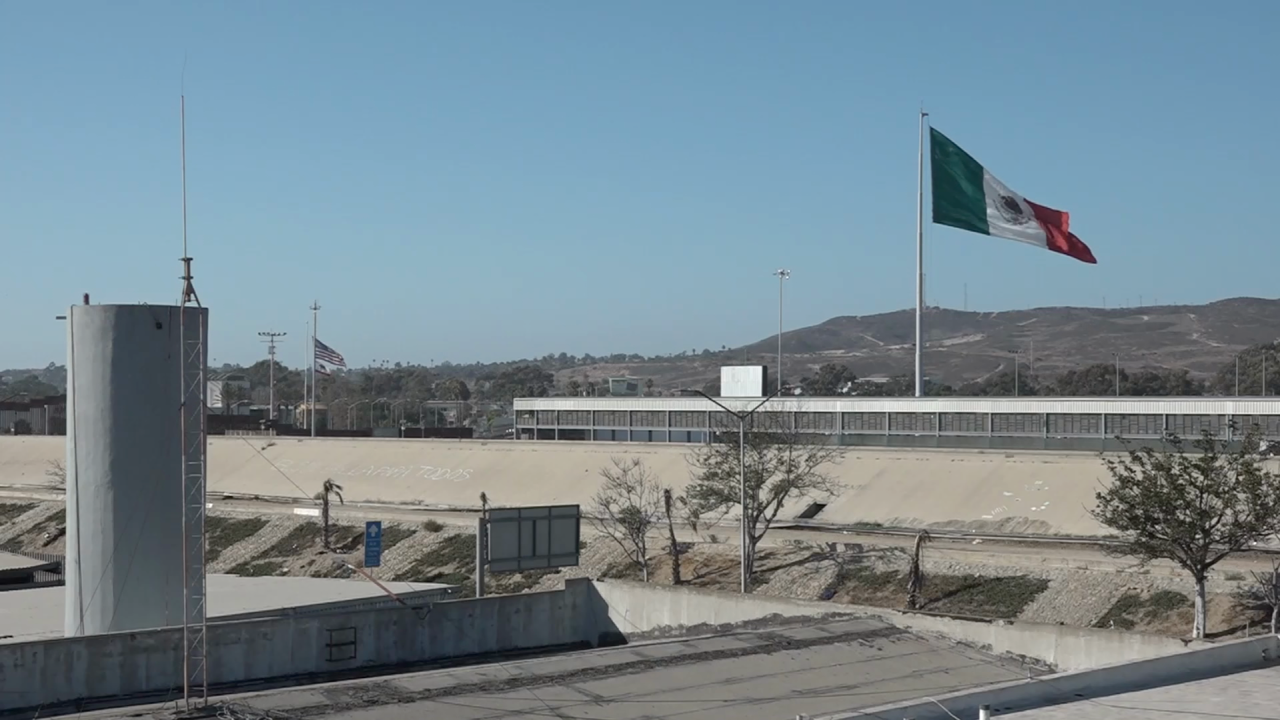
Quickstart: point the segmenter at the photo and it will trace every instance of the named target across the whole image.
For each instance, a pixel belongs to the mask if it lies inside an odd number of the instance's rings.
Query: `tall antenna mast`
[[[188,708],[207,702],[207,672],[206,645],[207,623],[205,550],[207,415],[206,395],[207,384],[206,325],[207,311],[201,305],[193,284],[192,261],[188,250],[185,142],[185,95],[180,99],[182,210],[183,286],[179,311],[180,339],[182,351],[180,374],[182,402],[180,412],[182,443],[183,539],[183,672],[183,697]]]

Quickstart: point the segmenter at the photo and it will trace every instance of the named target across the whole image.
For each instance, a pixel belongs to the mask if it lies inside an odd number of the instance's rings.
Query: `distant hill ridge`
[[[1154,367],[1185,368],[1201,378],[1215,373],[1246,347],[1280,339],[1280,299],[1237,297],[1199,305],[1162,305],[1118,308],[1050,307],[991,312],[930,308],[924,317],[926,374],[935,381],[955,385],[977,380],[1011,367],[1016,351],[1024,365],[1033,364],[1039,375],[1051,375],[1097,363],[1119,362],[1127,368]],[[834,317],[819,324],[783,333],[788,378],[798,379],[826,362],[846,363],[861,377],[893,376],[913,371],[914,311],[909,309],[871,315]],[[776,363],[776,334],[743,347],[702,353],[614,362],[568,363],[530,360],[556,372],[559,380],[629,375],[654,379],[656,388],[697,387],[718,376],[718,367],[727,363]],[[60,388],[65,386],[65,367],[52,365],[42,369],[0,371],[0,376],[13,379],[31,373]],[[509,362],[455,367],[444,375],[470,376],[502,369]]]
[[[1275,341],[1280,334],[1280,299],[1238,297],[1200,305],[1167,305],[1119,308],[1051,307],[995,312],[962,311],[940,308],[927,310],[924,320],[926,370],[930,376],[950,384],[975,379],[1010,364],[1016,351],[1025,363],[1034,360],[1038,373],[1054,373],[1095,363],[1113,363],[1118,353],[1121,364],[1130,367],[1155,366],[1185,368],[1198,375],[1212,374],[1246,346]],[[820,324],[783,333],[785,354],[806,365],[832,361],[846,362],[861,376],[910,372],[913,356],[914,310],[902,310],[874,315],[835,317]],[[767,358],[776,352],[776,335],[739,349],[740,354]]]

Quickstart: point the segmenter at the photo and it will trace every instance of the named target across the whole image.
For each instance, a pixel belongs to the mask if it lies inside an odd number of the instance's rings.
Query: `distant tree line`
[[[925,380],[925,394],[929,396],[1015,396],[1082,397],[1122,396],[1127,397],[1158,396],[1252,396],[1276,394],[1280,389],[1280,342],[1252,346],[1224,365],[1208,380],[1193,377],[1185,368],[1145,368],[1133,370],[1107,363],[1096,364],[1050,376],[1036,374],[1028,364],[1020,363],[1016,370],[1011,367],[984,378],[955,386]],[[904,397],[914,395],[914,374],[900,374],[881,381],[863,381],[846,364],[830,363],[821,366],[810,376],[804,377],[799,384],[803,394],[815,396],[853,395],[875,397]]]

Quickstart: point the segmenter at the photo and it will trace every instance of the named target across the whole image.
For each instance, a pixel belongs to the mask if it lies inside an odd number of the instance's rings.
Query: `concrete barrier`
[[[705,634],[764,619],[829,616],[837,613],[876,618],[915,633],[939,636],[998,655],[1021,658],[1035,665],[1063,671],[1086,669],[1114,663],[1164,656],[1214,646],[1210,643],[1130,632],[1013,621],[988,621],[890,610],[872,607],[801,601],[754,595],[747,596],[625,581],[569,580],[566,586],[589,581],[597,599],[593,612],[608,619],[599,632],[618,631],[630,639],[697,633]]]
[[[417,609],[398,608],[211,624],[207,627],[208,679],[211,686],[226,686],[253,681],[318,678],[434,661],[514,651],[582,646],[582,610],[575,605],[584,594],[553,591],[444,602]],[[182,685],[182,629],[163,629],[0,645],[0,711],[153,696],[180,697]]]
[[[680,491],[690,481],[689,446],[676,444],[418,440],[257,437],[213,437],[209,443],[209,492],[307,501],[329,477],[343,484],[347,502],[382,502],[464,509],[476,508],[481,490],[497,505],[589,504],[600,483],[599,471],[615,456],[641,457],[662,483]],[[840,524],[875,523],[892,526],[949,528],[988,532],[1032,533],[1088,536],[1104,533],[1087,511],[1106,472],[1093,453],[867,449],[851,447],[830,473],[845,488],[813,519]],[[65,457],[63,437],[22,436],[0,438],[0,486],[46,486],[50,462]],[[795,497],[786,505],[781,518],[794,518],[814,499]]]
[[[1280,637],[1272,635],[1219,644],[1173,655],[1107,666],[1090,670],[1050,675],[936,697],[931,699],[822,716],[821,720],[850,720],[869,717],[911,718],[915,720],[946,720],[950,718],[977,718],[980,706],[989,705],[993,715],[1002,715],[1084,698],[1096,698],[1231,674],[1276,665],[1280,654]]]

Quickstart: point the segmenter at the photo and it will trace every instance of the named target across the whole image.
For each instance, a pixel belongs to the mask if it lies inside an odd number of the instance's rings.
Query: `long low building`
[[[757,410],[767,419],[809,433],[831,436],[838,444],[859,446],[974,448],[991,449],[1091,451],[1120,449],[1118,438],[1151,439],[1174,433],[1184,437],[1197,437],[1203,430],[1228,439],[1255,425],[1269,438],[1280,439],[1280,397],[1094,398],[1052,398],[1020,397],[856,398],[780,397],[769,400]],[[714,430],[737,429],[737,420],[727,410],[744,414],[760,405],[761,399],[687,397],[621,398],[556,397],[515,399],[516,428],[519,439],[691,443],[706,442]]]

